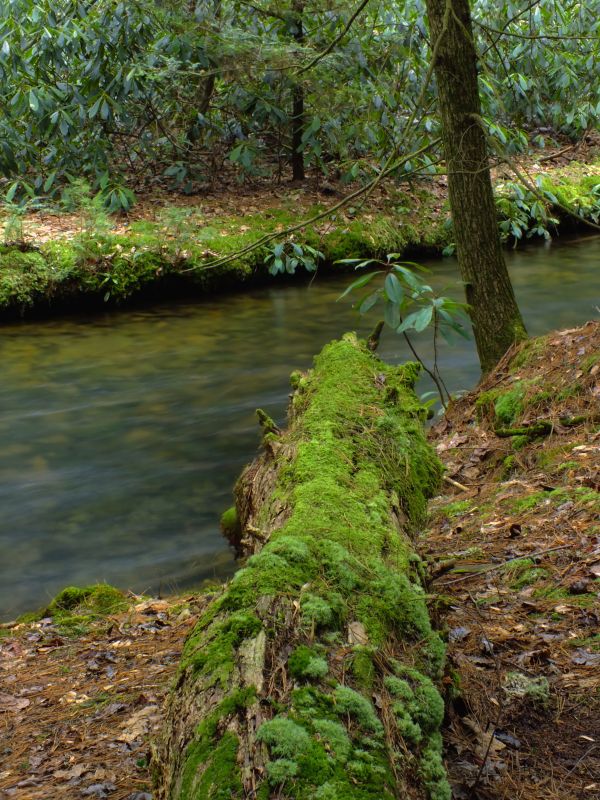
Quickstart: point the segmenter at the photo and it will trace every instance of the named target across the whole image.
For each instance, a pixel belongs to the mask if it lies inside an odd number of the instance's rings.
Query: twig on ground
[[[548,553],[570,548],[572,547],[572,544],[567,544],[542,550],[529,554],[523,554],[513,557],[495,565],[473,572],[464,575],[451,581],[446,582],[438,585],[445,586],[457,583],[479,575],[496,571],[503,568],[506,564],[526,558],[531,559]]]

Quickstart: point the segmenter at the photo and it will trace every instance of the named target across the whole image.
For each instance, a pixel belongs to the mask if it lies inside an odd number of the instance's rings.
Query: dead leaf
[[[136,712],[120,726],[124,731],[116,738],[120,741],[129,743],[142,738],[150,731],[161,718],[159,707],[156,705],[149,705]]]
[[[3,712],[7,713],[20,711],[30,705],[30,700],[22,697],[18,697],[0,692],[0,713]]]
[[[78,764],[67,770],[58,770],[53,773],[53,776],[58,779],[67,781],[80,778],[84,774],[90,769],[86,765]]]
[[[348,642],[351,644],[356,644],[363,645],[368,643],[368,635],[364,625],[358,621],[354,621],[348,624]]]

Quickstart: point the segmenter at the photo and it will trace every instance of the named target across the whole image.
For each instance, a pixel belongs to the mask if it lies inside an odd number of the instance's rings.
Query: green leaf
[[[416,332],[422,332],[430,323],[432,319],[434,309],[432,305],[430,305],[422,309],[417,313],[414,324],[414,328]]]
[[[6,199],[8,202],[12,202],[16,194],[17,188],[18,190],[19,182],[15,181],[10,187],[6,194]]]
[[[99,97],[89,110],[88,112],[88,116],[91,120],[92,119],[97,115],[102,101],[102,97]]]
[[[359,289],[363,287],[369,283],[376,275],[381,274],[382,270],[379,270],[362,276],[358,279],[350,284],[344,291],[337,299],[337,301],[341,300],[354,290]]]
[[[30,90],[29,95],[29,104],[30,108],[34,111],[38,111],[40,105],[37,97],[33,90]]]
[[[396,333],[400,334],[412,329],[414,329],[414,323],[417,316],[419,312],[413,312],[408,314],[405,318],[396,329]]]
[[[395,303],[388,300],[385,304],[384,311],[384,322],[390,327],[395,330],[400,323],[400,310],[398,304]]]
[[[391,272],[387,274],[384,283],[384,289],[389,300],[398,305],[402,303],[404,295],[401,283],[396,275]]]
[[[54,182],[57,173],[56,170],[52,172],[51,172],[46,179],[46,180],[43,185],[43,188],[44,192],[48,192]]]
[[[379,298],[379,291],[376,291],[365,298],[361,303],[359,307],[359,313],[364,314],[368,312],[377,302]]]

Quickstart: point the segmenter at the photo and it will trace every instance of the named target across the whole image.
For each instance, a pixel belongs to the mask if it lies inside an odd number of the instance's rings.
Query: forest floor
[[[456,403],[431,431],[431,439],[446,467],[445,493],[431,501],[430,528],[419,537],[420,550],[429,565],[432,612],[448,637],[447,710],[444,732],[447,763],[455,800],[598,800],[600,794],[600,323],[533,339],[507,356],[485,383]],[[52,617],[0,627],[0,798],[24,800],[99,798],[114,800],[150,800],[152,781],[149,769],[149,746],[161,723],[161,711],[185,639],[205,601],[203,594],[162,600],[130,597],[129,609],[83,626],[78,635]]]
[[[109,216],[84,194],[78,198],[73,214],[44,208],[34,213],[23,213],[17,208],[0,210],[0,303],[0,316],[12,319],[32,311],[47,314],[90,308],[105,308],[133,301],[196,296],[265,281],[290,279],[288,272],[306,275],[302,259],[315,260],[326,270],[350,269],[343,259],[383,257],[392,252],[411,258],[438,255],[453,250],[453,239],[445,174],[383,181],[369,193],[345,202],[357,186],[309,178],[302,186],[265,179],[241,185],[226,173],[222,181],[203,194],[188,197],[167,192],[159,186],[152,196],[141,196],[129,214]],[[595,225],[600,211],[600,135],[590,134],[586,141],[516,158],[517,171],[533,192],[525,188],[507,164],[497,163],[493,169],[500,226],[506,241],[587,227],[583,219]],[[541,202],[535,184],[539,178],[549,195]],[[282,264],[273,262],[277,244]],[[275,278],[268,268],[280,269]]]
[[[189,212],[197,220],[209,226],[212,221],[225,224],[228,219],[239,223],[234,233],[247,234],[262,215],[269,215],[275,209],[294,210],[295,222],[309,216],[322,206],[331,206],[356,189],[355,184],[345,185],[335,180],[309,176],[303,184],[269,178],[253,178],[240,182],[238,175],[232,169],[223,171],[218,182],[207,188],[205,192],[188,195],[175,193],[159,185],[151,194],[141,193],[131,211],[110,217],[113,233],[129,234],[137,223],[160,222],[162,213],[167,209],[175,207]],[[370,214],[397,208],[400,201],[412,201],[403,211],[408,212],[409,221],[414,222],[413,215],[424,203],[420,190],[424,189],[434,197],[432,210],[439,212],[446,206],[447,186],[445,174],[431,177],[418,176],[403,183],[392,180],[383,181],[366,199],[358,198],[339,214],[339,223],[348,222],[365,214],[368,223]],[[577,179],[581,172],[580,165],[593,165],[600,151],[600,134],[591,131],[585,138],[575,143],[561,142],[535,154],[515,157],[515,163],[533,183],[540,174],[560,173]],[[23,220],[24,234],[28,240],[39,243],[58,238],[70,239],[78,235],[85,221],[80,211],[68,212],[41,206],[40,210],[27,214]],[[508,164],[499,163],[491,168],[494,181],[519,181]],[[323,234],[328,233],[335,221],[325,220],[318,227]],[[0,212],[0,224],[10,216],[8,212]],[[227,236],[232,233],[227,226],[222,232]]]

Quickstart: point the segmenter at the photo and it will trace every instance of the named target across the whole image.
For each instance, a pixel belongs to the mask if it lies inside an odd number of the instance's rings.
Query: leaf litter
[[[0,634],[0,800],[63,800],[79,798],[109,798],[113,800],[151,800],[152,783],[149,771],[149,745],[160,729],[162,705],[178,664],[183,643],[205,599],[201,596],[163,600],[141,600],[125,612],[91,623],[86,633],[67,638],[51,618],[32,623],[3,625]]]
[[[598,411],[600,324],[591,322],[580,328],[554,333],[514,349],[477,389],[456,402],[430,435],[453,483],[443,486],[453,491],[432,500],[430,526],[421,539],[421,549],[430,566],[430,594],[437,597],[439,623],[448,631],[448,683],[451,697],[444,734],[448,768],[455,798],[474,800],[595,800],[600,797],[600,422]],[[497,398],[517,387],[524,387],[517,426],[526,427],[542,419],[554,423],[548,436],[516,438],[496,435],[498,423],[487,397]],[[560,424],[567,419],[580,421],[571,425]],[[454,490],[459,483],[466,491]]]

